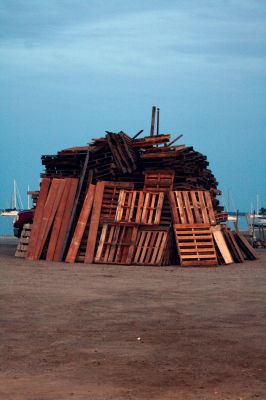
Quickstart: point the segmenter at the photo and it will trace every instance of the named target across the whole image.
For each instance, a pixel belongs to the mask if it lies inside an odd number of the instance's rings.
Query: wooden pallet
[[[157,229],[153,227],[152,228],[146,227],[140,227],[138,232],[135,251],[132,263],[138,265],[155,265],[159,266],[162,265],[165,254],[169,230],[168,228],[157,227]]]
[[[15,256],[16,257],[25,258],[28,248],[29,241],[31,233],[32,225],[33,224],[24,224],[23,227],[19,241],[16,249]]]
[[[95,249],[96,243],[99,224],[107,222],[113,222],[115,219],[116,212],[120,190],[124,189],[134,188],[134,184],[126,182],[115,182],[101,181],[96,183],[95,193],[92,212],[87,242],[85,255],[84,260],[85,263],[92,263],[94,259]]]
[[[130,182],[114,182],[102,181],[103,188],[103,192],[101,202],[100,218],[101,222],[115,222],[115,218],[121,190],[134,190],[134,184]],[[95,200],[100,201],[96,197]]]
[[[137,226],[116,224],[104,224],[101,229],[100,239],[97,250],[94,260],[95,263],[114,264],[131,264],[134,251],[137,234],[138,230]]]
[[[139,224],[139,223],[148,225],[155,224],[159,224],[164,200],[164,193],[162,192],[157,193],[140,191],[135,191],[121,190],[119,196],[115,217],[115,221],[117,222],[134,223]]]
[[[173,184],[175,172],[171,171],[164,170],[162,171],[145,171],[144,175],[145,177],[143,190],[148,191],[153,191],[157,192],[164,191],[162,192],[168,191],[173,189]]]
[[[169,197],[173,220],[175,224],[199,224],[199,223],[215,225],[216,221],[211,199],[210,192],[206,191],[169,191]]]
[[[174,224],[174,229],[177,248],[180,259],[181,266],[202,266],[217,265],[217,258],[210,225],[206,224]]]

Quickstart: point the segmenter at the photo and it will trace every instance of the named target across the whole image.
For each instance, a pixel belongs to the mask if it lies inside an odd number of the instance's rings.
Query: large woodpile
[[[115,133],[107,131],[105,137],[94,139],[88,146],[76,147],[62,150],[55,155],[43,155],[42,160],[45,170],[42,174],[42,181],[26,256],[30,260],[44,259],[54,261],[117,264],[158,265],[178,264],[184,266],[228,264],[234,262],[243,262],[244,258],[255,259],[256,255],[245,239],[237,232],[232,232],[225,226],[226,215],[222,210],[216,197],[219,193],[217,181],[209,168],[206,156],[185,145],[174,145],[170,134],[155,134],[152,130],[150,136],[140,137],[141,131],[132,138],[124,132]]]

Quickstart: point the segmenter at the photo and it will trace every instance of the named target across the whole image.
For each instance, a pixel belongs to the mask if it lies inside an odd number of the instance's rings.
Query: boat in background
[[[11,206],[12,207],[1,210],[0,215],[0,216],[15,217],[17,216],[18,212],[22,210],[23,209],[23,205],[19,191],[15,180],[14,179],[13,186],[13,190],[11,198]]]

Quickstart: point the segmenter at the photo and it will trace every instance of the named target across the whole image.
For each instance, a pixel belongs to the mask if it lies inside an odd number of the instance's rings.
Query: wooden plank
[[[254,260],[258,258],[257,254],[254,249],[250,244],[246,238],[239,232],[233,232],[234,238],[235,236],[236,241],[241,249],[245,254],[249,260]]]
[[[162,239],[164,234],[164,232],[158,232],[157,240],[156,240],[154,249],[153,250],[153,254],[151,260],[151,264],[154,264],[156,260],[158,253],[160,247],[162,243]]]
[[[232,256],[226,243],[222,232],[221,230],[221,226],[219,225],[215,226],[212,226],[211,229],[214,239],[215,242],[218,247],[223,259],[225,264],[230,264],[234,262]]]
[[[112,253],[111,255],[109,254],[112,242],[113,242],[113,238],[115,231],[117,227],[113,226],[111,226],[110,229],[106,245],[105,249],[105,253],[103,261],[105,262],[110,261],[111,263],[112,259]]]
[[[164,193],[159,193],[159,197],[157,205],[156,210],[155,218],[153,223],[155,224],[159,224],[160,222],[162,211],[164,200]]]
[[[96,186],[92,212],[90,225],[88,237],[84,262],[87,263],[92,263],[94,258],[94,254],[98,229],[100,217],[102,202],[103,195],[105,183],[104,181],[100,182],[97,182]]]
[[[229,237],[231,242],[234,249],[236,258],[238,258],[238,262],[244,262],[244,258],[240,248],[239,247],[235,239],[233,234],[230,230],[229,228],[227,229],[226,230],[227,234]]]
[[[70,180],[68,194],[66,201],[66,205],[65,205],[61,224],[57,240],[53,258],[54,261],[62,261],[63,253],[63,249],[66,237],[71,219],[72,210],[74,205],[75,198],[78,185],[78,179],[73,178],[69,178]]]
[[[132,230],[131,236],[130,239],[129,247],[127,253],[127,255],[125,259],[123,257],[122,262],[124,262],[124,259],[127,265],[130,265],[132,262],[132,260],[135,248],[137,237],[138,232],[138,228],[135,226],[131,228]]]
[[[118,202],[116,210],[115,221],[120,222],[122,218],[123,212],[123,208],[125,203],[125,199],[126,193],[125,195],[125,190],[122,189],[119,194]]]
[[[148,213],[148,209],[150,198],[150,193],[148,192],[149,193],[145,193],[144,196],[145,198],[142,212],[141,217],[141,223],[145,224],[147,223]]]
[[[162,263],[164,253],[166,249],[166,243],[168,236],[168,232],[163,232],[163,237],[160,243],[160,246],[158,250],[157,257],[155,261],[156,265],[161,265]]]
[[[135,205],[137,197],[137,193],[139,192],[136,191],[134,191],[132,192],[131,205],[128,217],[128,221],[131,222],[133,219],[135,209]],[[136,218],[136,223],[137,221],[137,216]]]
[[[59,179],[53,178],[47,199],[44,209],[41,225],[41,228],[39,234],[39,239],[35,249],[35,253],[34,256],[36,260],[40,258],[43,249],[50,230],[55,217],[56,212],[60,203],[61,198],[65,187],[66,181],[65,179]]]
[[[202,222],[201,214],[200,213],[198,207],[199,209],[199,204],[196,195],[197,192],[195,191],[190,191],[191,198],[195,216],[195,221],[193,222]]]
[[[155,210],[155,206],[156,198],[157,197],[156,194],[151,194],[151,200],[150,207],[148,215],[148,219],[147,223],[150,224],[153,222],[153,215]]]
[[[205,197],[205,201],[207,205],[207,211],[209,218],[209,222],[213,225],[217,224],[216,223],[216,220],[214,211],[211,198],[210,192],[206,191],[204,192],[203,192]]]
[[[116,225],[114,233],[112,240],[112,242],[109,255],[109,261],[110,261],[114,260],[116,252],[117,246],[118,241],[120,232],[120,227]]]
[[[108,225],[109,224],[104,224],[102,228],[102,230],[99,243],[97,250],[96,255],[94,260],[96,263],[100,261],[102,255],[103,247],[105,242],[106,236]]]
[[[136,252],[134,258],[134,259],[137,264],[139,262],[139,258],[141,255],[141,253],[144,241],[145,241],[146,233],[147,232],[141,231],[140,230],[139,237],[137,243]]]
[[[85,177],[90,157],[90,148],[88,145],[86,148],[86,155],[82,169],[79,181],[75,199],[71,214],[70,220],[68,226],[68,230],[66,234],[65,239],[62,250],[61,259],[63,259],[66,252],[67,247],[70,241],[70,237],[72,233],[72,229],[76,214],[77,214],[77,209]],[[93,176],[93,172],[89,172],[87,184],[90,184]]]
[[[217,261],[215,260],[202,260],[204,261],[198,260],[188,260],[190,261],[183,260],[182,262],[182,266],[187,267],[194,267],[199,266],[197,267],[205,266],[203,267],[212,266],[217,266]]]
[[[86,225],[90,215],[94,198],[95,189],[95,185],[91,184],[90,184],[87,191],[83,204],[78,220],[72,240],[70,246],[68,250],[67,256],[65,261],[68,263],[73,263],[75,262],[79,247],[85,230]]]
[[[125,221],[126,221],[130,222],[129,217],[131,213],[133,197],[134,197],[134,192],[136,191],[131,191],[128,193],[127,206],[127,207],[125,215]],[[134,204],[133,205],[134,207]]]
[[[178,215],[176,203],[175,196],[175,192],[171,191],[170,191],[168,195],[168,197],[170,205],[171,212],[173,221],[173,223],[180,223],[180,220]]]
[[[151,232],[145,232],[145,239],[142,247],[140,256],[139,261],[139,262],[141,265],[144,261],[145,257],[148,247],[149,241],[151,236]]]
[[[50,178],[43,178],[41,184],[40,192],[35,211],[34,216],[32,228],[32,233],[27,252],[26,258],[29,260],[34,260],[34,258],[35,248],[38,240],[40,228],[41,226],[42,217],[45,204],[48,194],[51,181]]]
[[[185,213],[187,217],[187,222],[190,224],[192,224],[196,222],[194,219],[191,209],[190,200],[189,202],[188,193],[190,192],[186,192],[184,191],[180,193],[183,198],[183,203],[185,206],[184,214]]]
[[[184,212],[184,205],[183,200],[181,194],[181,192],[174,192],[175,194],[176,201],[177,207],[179,211],[180,218],[180,222],[183,224],[187,224],[188,222],[186,216]]]
[[[57,242],[59,236],[60,228],[62,221],[69,193],[70,185],[70,180],[71,179],[67,178],[65,180],[65,184],[62,195],[61,200],[56,213],[55,218],[53,225],[48,247],[46,256],[46,260],[48,261],[52,261],[54,257],[55,250]]]
[[[142,222],[143,205],[145,197],[144,194],[144,192],[140,191],[142,192],[139,192],[138,204],[137,208],[136,219],[136,223],[138,223]]]
[[[203,223],[210,223],[208,215],[206,210],[205,199],[202,191],[198,191],[199,200],[201,205],[201,210],[203,218]]]

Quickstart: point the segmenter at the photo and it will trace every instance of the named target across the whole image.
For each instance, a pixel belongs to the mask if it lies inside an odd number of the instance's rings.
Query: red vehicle
[[[33,222],[34,212],[36,210],[32,209],[28,209],[30,210],[23,210],[18,213],[15,220],[13,224],[13,230],[14,236],[19,237],[21,236],[21,234],[23,227],[24,224],[31,223]]]

